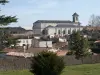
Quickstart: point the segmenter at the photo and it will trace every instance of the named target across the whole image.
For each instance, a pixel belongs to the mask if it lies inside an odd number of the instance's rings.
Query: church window
[[[25,40],[23,40],[23,43],[25,43]]]
[[[58,30],[58,34],[62,33],[60,32],[62,31]]]
[[[63,30],[63,34],[66,34],[66,32],[67,31]]]
[[[72,31],[68,30],[68,34],[72,33],[70,32]]]
[[[78,17],[76,17],[76,20],[78,20]]]
[[[47,34],[47,30],[44,29],[42,32],[43,35],[46,35]]]

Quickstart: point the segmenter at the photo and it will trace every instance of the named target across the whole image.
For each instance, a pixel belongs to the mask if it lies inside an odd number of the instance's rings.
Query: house
[[[0,31],[6,32],[16,37],[19,36],[32,36],[33,34],[33,30],[27,30],[21,27],[2,27],[1,26]]]
[[[19,43],[18,41],[17,46],[22,47],[25,45],[26,46],[31,47],[32,45],[33,34],[33,30],[27,30],[21,27],[1,27],[0,30],[1,32],[5,32],[12,35],[12,37],[18,39]],[[13,44],[9,47],[13,47],[14,45]]]
[[[29,48],[30,47],[32,46],[32,39],[26,39],[22,38],[24,39],[18,39],[19,43],[18,41],[17,46],[24,47],[22,46],[27,46],[27,44]]]
[[[74,31],[81,31],[83,28],[83,26],[81,26],[81,22],[80,24],[78,17],[80,16],[76,13],[75,12],[72,16],[73,20],[72,21],[68,20],[37,20],[37,21],[33,23],[33,31],[34,35],[45,35],[54,36],[55,34],[61,36],[67,35],[72,33]]]
[[[37,39],[34,38],[32,41],[32,47],[37,48],[52,48],[52,41],[45,41]]]
[[[25,32],[26,30],[24,28],[20,27],[2,27],[1,26],[0,31],[5,31],[9,33],[10,34],[20,34]]]

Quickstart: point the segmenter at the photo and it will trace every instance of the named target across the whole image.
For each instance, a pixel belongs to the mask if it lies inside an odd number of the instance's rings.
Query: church
[[[72,21],[68,20],[37,20],[37,21],[33,23],[33,31],[34,35],[42,35],[40,36],[45,35],[54,36],[55,34],[60,36],[64,36],[67,35],[72,34],[73,31],[81,31],[83,29],[83,25],[82,27],[81,24],[79,21],[79,15],[76,13],[75,12],[72,16]]]

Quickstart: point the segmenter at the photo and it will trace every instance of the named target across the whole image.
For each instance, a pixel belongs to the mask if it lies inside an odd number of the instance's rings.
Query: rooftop
[[[55,27],[84,27],[82,26],[81,26],[77,24],[78,25],[70,24],[59,24]]]
[[[71,16],[79,16],[76,12]]]
[[[0,26],[0,30],[13,31],[26,31],[24,28],[20,27],[3,27],[5,28],[1,27]]]
[[[53,28],[55,27],[50,25],[45,28]]]
[[[37,20],[37,21],[33,23],[72,23],[72,21],[68,20]]]

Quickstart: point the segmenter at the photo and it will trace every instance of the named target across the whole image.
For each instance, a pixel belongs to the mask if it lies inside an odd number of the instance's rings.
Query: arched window
[[[70,32],[72,31],[68,30],[68,34],[72,33]]]
[[[62,31],[58,30],[58,34],[61,34],[61,32]]]
[[[44,29],[42,32],[43,35],[46,35],[47,34],[47,30]]]
[[[63,30],[63,34],[66,34],[66,32],[67,31]]]

